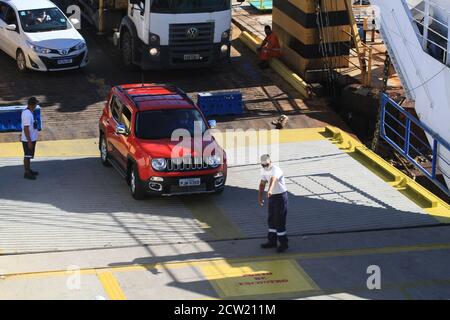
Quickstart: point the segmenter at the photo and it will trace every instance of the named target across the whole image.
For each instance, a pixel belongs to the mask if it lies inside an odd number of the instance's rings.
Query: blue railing
[[[430,179],[435,184],[449,196],[450,192],[444,181],[438,178],[438,164],[442,167],[450,168],[450,160],[446,159],[442,154],[450,154],[450,144],[441,137],[430,128],[408,112],[385,94],[382,94],[381,101],[381,126],[380,135],[386,141],[397,151]],[[442,170],[442,175],[450,180],[449,173]],[[428,142],[427,136],[432,139],[432,145]],[[424,158],[429,161],[420,161],[418,157]]]

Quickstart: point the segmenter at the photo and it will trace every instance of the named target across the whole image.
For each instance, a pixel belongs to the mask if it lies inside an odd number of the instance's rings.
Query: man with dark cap
[[[39,103],[35,97],[31,97],[28,101],[28,105],[26,109],[22,112],[21,118],[22,128],[22,132],[21,139],[23,147],[24,153],[24,167],[25,171],[24,178],[30,180],[36,180],[36,176],[37,176],[39,172],[31,170],[31,161],[34,157],[35,149],[38,136],[38,123],[34,116],[34,112],[37,105]]]
[[[269,185],[267,193],[268,203],[268,242],[261,245],[262,248],[277,248],[277,253],[281,253],[288,249],[288,239],[286,229],[286,220],[288,205],[288,196],[283,171],[277,166],[272,163],[270,156],[271,155],[265,154],[261,156],[261,180],[259,188],[258,201],[261,207],[264,205],[263,195],[267,184]],[[277,247],[277,240],[279,241],[279,246]]]

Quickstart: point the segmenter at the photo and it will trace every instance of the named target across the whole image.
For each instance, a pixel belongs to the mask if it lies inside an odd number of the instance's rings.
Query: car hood
[[[177,146],[180,147],[179,143],[170,139],[163,139],[159,140],[155,140],[149,141],[139,140],[139,147],[153,159],[158,158],[172,158],[172,152],[176,151]],[[180,153],[176,155],[176,157],[181,156],[179,157],[185,156],[190,154],[195,157],[199,157],[203,155],[191,145],[190,147],[186,146],[182,147]],[[207,150],[215,150],[215,155],[222,151],[221,147],[214,141],[203,141],[202,146],[202,154],[204,149],[208,146]]]
[[[78,32],[75,28],[73,28],[66,30],[60,30],[47,32],[26,33],[28,40],[35,45],[46,48],[53,49],[66,49],[70,48],[74,46],[84,39]]]

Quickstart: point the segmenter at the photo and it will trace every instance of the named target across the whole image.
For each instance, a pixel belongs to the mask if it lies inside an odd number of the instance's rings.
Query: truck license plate
[[[181,187],[198,186],[201,184],[201,179],[199,178],[191,178],[189,179],[180,179],[179,182],[179,186]]]
[[[71,59],[60,59],[62,60],[58,60],[57,63],[60,65],[65,64],[69,64],[73,62],[73,60]]]
[[[187,61],[197,60],[201,60],[201,58],[200,54],[185,54],[184,56],[184,60]]]

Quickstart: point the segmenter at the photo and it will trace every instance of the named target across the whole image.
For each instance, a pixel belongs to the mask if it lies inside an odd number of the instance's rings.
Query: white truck
[[[145,70],[176,68],[186,68],[212,66],[229,59],[231,40],[231,0],[130,0],[124,5],[122,1],[90,0],[77,0],[85,17],[88,7],[93,7],[98,10],[92,10],[96,18],[91,19],[92,23],[96,20],[107,27],[103,29],[116,29],[114,38],[121,52],[123,63],[127,66],[136,65]],[[121,12],[120,25],[116,26],[99,14],[107,10],[111,12],[119,7],[120,2],[126,9]],[[99,29],[104,27],[97,24]]]

